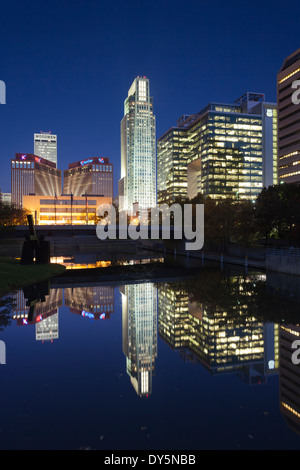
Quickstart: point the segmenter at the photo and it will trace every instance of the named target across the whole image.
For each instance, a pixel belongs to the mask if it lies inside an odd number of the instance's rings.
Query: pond
[[[0,449],[72,449],[135,450],[166,449],[170,450],[235,449],[300,449],[300,366],[292,362],[292,344],[300,335],[299,280],[295,277],[244,271],[236,267],[203,266],[196,278],[162,282],[102,283],[72,282],[65,285],[55,284],[55,280],[12,293],[1,300],[1,325],[0,338],[5,346],[5,364],[1,364]]]

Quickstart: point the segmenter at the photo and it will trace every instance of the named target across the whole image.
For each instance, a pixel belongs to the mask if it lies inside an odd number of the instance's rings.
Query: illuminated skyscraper
[[[177,122],[177,126],[169,129],[157,142],[157,155],[158,159],[157,178],[157,195],[158,203],[165,203],[172,204],[178,198],[187,197],[187,175],[188,153],[188,134],[186,131],[187,127],[196,119],[196,115],[188,116],[184,114]]]
[[[119,198],[120,210],[132,210],[134,204],[138,204],[140,210],[156,206],[156,146],[155,117],[153,114],[153,100],[150,96],[150,87],[149,80],[145,77],[137,77],[133,82],[129,90],[128,95],[124,103],[124,116],[121,122],[121,177],[119,181]]]
[[[300,128],[299,124],[300,120],[299,86],[300,74],[300,48],[285,59],[283,64],[277,75],[277,91],[278,113],[278,171],[279,181],[290,183],[300,182]],[[295,100],[292,98],[295,92]]]
[[[56,168],[56,164],[32,154],[21,154],[17,153],[11,161],[11,187],[12,191],[11,196],[11,202],[19,208],[23,208],[23,196],[27,195],[48,196],[57,196],[61,194],[61,171]]]
[[[184,116],[177,122],[177,126],[172,128],[158,139],[158,203],[173,202],[177,196],[187,197],[191,199],[200,193],[215,199],[229,198],[238,199],[254,199],[264,187],[277,183],[277,112],[276,103],[267,103],[263,94],[253,93],[246,93],[232,104],[211,103],[198,113],[190,116]]]
[[[41,131],[39,134],[37,133],[34,134],[34,154],[45,159],[54,163],[57,165],[57,135],[51,134],[51,132],[45,133]]]
[[[108,197],[113,197],[113,166],[106,157],[93,157],[69,164],[69,169],[64,171],[64,175],[63,194],[73,194],[73,196],[94,195]]]

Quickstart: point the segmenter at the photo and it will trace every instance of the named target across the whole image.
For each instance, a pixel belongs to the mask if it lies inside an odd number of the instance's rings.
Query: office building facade
[[[155,207],[156,203],[156,142],[155,119],[153,112],[153,100],[150,96],[150,81],[145,77],[137,77],[133,82],[128,92],[128,95],[124,103],[124,116],[121,122],[121,177],[119,181],[119,204],[120,210],[132,210],[134,205],[138,205],[139,210]]]
[[[10,206],[11,202],[11,193],[5,193],[1,192],[1,188],[0,190],[0,202],[5,204],[9,204]]]
[[[169,129],[157,142],[157,155],[158,159],[157,178],[157,199],[159,203],[165,203],[170,204],[183,197],[187,197],[187,175],[188,153],[188,134],[186,131],[187,126],[191,124],[195,120],[195,116],[191,116],[183,115],[177,122],[177,126]]]
[[[93,157],[70,164],[68,170],[64,170],[63,194],[67,194],[75,196],[94,195],[113,198],[113,166],[106,157]]]
[[[279,340],[279,390],[280,410],[290,428],[295,432],[300,433],[300,372],[298,363],[293,361],[292,354],[296,352],[296,360],[300,355],[297,353],[298,345],[296,349],[292,348],[294,341],[299,341],[300,333],[300,325],[295,325],[287,324],[285,325],[280,325]]]
[[[168,161],[172,160],[175,168],[180,169],[181,178],[176,181],[181,183],[177,190],[177,194],[192,199],[200,193],[215,199],[231,198],[235,200],[246,199],[254,199],[264,187],[277,183],[277,111],[275,103],[267,103],[263,94],[247,93],[231,104],[211,103],[195,115],[183,117],[177,124],[173,131],[165,134],[158,141],[158,174],[165,175]],[[180,131],[180,143],[175,150],[169,151],[169,160],[166,159],[162,150],[166,148],[166,137]],[[169,180],[161,176],[158,180],[158,187],[159,203],[167,202],[161,195],[169,191],[168,184]]]
[[[300,98],[299,83],[296,82],[300,80],[300,48],[284,60],[283,64],[278,73],[277,78],[277,93],[278,115],[278,176],[280,182],[295,183],[300,183]]]
[[[112,198],[108,198],[95,196],[77,197],[64,195],[55,197],[51,196],[45,196],[29,195],[27,196],[23,196],[23,206],[32,214],[36,225],[93,225],[97,224],[97,208],[102,204],[112,204]]]
[[[23,196],[27,195],[50,196],[61,195],[61,171],[56,168],[56,164],[33,154],[24,154],[16,153],[14,158],[11,161],[11,188],[12,192],[11,199],[12,204],[20,208],[23,208]]]
[[[44,133],[42,131],[39,133],[34,133],[34,154],[45,159],[54,163],[57,165],[57,135],[50,133],[52,132]]]

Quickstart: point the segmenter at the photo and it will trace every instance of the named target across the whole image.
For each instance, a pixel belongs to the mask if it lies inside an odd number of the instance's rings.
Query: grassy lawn
[[[65,268],[64,266],[58,264],[38,265],[21,265],[19,260],[8,258],[0,257],[0,295],[3,295],[12,291],[35,283],[36,282],[42,281],[64,272]]]

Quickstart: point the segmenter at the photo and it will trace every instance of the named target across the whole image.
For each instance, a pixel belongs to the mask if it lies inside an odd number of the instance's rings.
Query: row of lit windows
[[[112,171],[112,165],[93,165],[93,171],[113,172]]]
[[[24,162],[12,161],[12,168],[23,168],[27,169],[30,168],[34,168],[34,162]]]
[[[43,213],[48,214],[63,213],[72,213],[70,212],[77,213],[87,213],[85,212],[91,213],[95,213],[95,210],[97,209],[91,208],[87,208],[86,210],[86,207],[78,208],[63,208],[57,207],[59,208],[52,207],[48,207],[50,208],[41,208],[40,211],[41,215]]]
[[[299,68],[295,70],[286,76],[282,78],[282,79],[278,81],[278,84],[281,84],[282,83],[292,76],[299,72],[300,72],[300,68]]]
[[[57,199],[40,199],[40,205],[80,205],[85,206],[87,201],[88,206],[89,205],[97,205],[97,201],[95,200],[83,200],[85,201],[79,200],[74,200],[73,198],[73,202],[71,199],[67,200],[68,199],[63,200]]]
[[[285,173],[280,175],[280,178],[293,176],[298,175],[300,175],[300,171],[296,171],[298,172]]]

